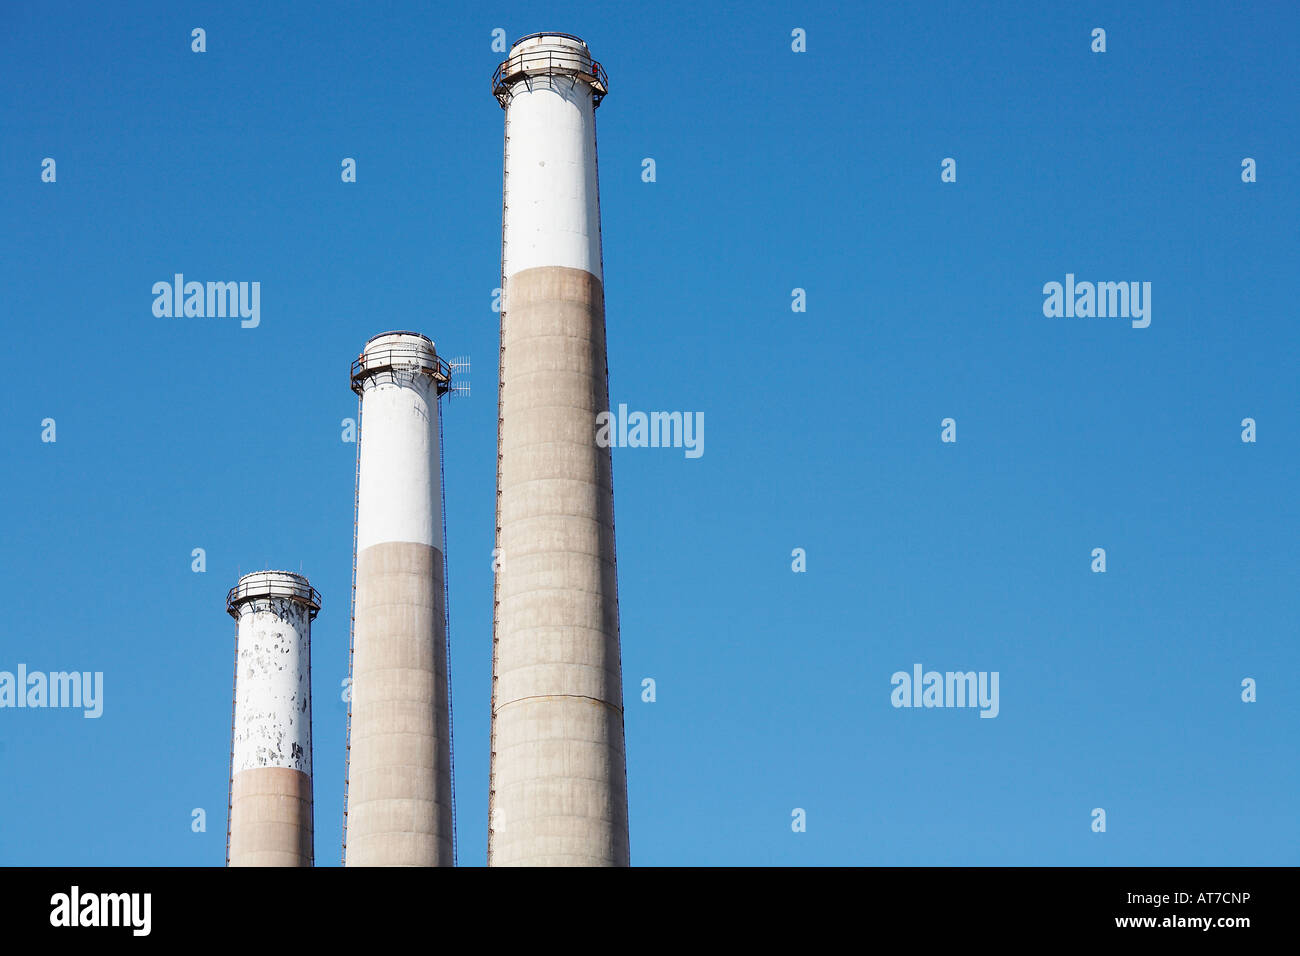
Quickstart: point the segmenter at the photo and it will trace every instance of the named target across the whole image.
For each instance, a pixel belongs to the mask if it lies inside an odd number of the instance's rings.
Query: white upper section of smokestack
[[[232,773],[269,766],[291,769],[311,775],[312,765],[309,649],[311,621],[319,607],[319,597],[303,576],[289,572],[263,571],[243,576],[228,597],[228,609],[238,624]]]
[[[604,85],[593,86],[594,62],[582,41],[554,33],[524,39],[514,45],[499,74],[504,77],[507,136],[505,155],[505,202],[503,240],[503,274],[507,277],[531,267],[554,266],[582,269],[602,279],[593,94]]]
[[[358,553],[373,544],[389,542],[412,542],[442,549],[439,394],[447,386],[446,365],[437,357],[432,341],[416,333],[387,333],[369,340],[353,371],[354,388],[360,389],[362,399],[357,544]]]

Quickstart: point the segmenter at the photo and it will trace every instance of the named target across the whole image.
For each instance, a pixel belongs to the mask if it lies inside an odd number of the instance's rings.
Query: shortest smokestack
[[[321,605],[320,595],[302,575],[284,571],[261,571],[244,575],[227,595],[227,612],[238,621],[231,754],[227,848],[227,866],[314,866],[310,667],[310,628]]]

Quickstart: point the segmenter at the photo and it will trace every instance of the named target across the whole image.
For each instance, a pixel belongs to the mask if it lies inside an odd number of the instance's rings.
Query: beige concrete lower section
[[[358,555],[352,686],[351,746],[347,808],[346,866],[449,866],[453,864],[449,727],[442,553],[436,548],[407,542],[374,544]]]
[[[229,866],[309,867],[313,865],[313,798],[311,777],[298,770],[275,767],[262,767],[236,772],[231,785],[230,848]]]
[[[596,413],[608,410],[603,289],[598,279],[583,270],[544,266],[509,276],[503,313],[497,595],[489,865],[628,865],[629,857],[622,695],[610,449],[596,446]]]

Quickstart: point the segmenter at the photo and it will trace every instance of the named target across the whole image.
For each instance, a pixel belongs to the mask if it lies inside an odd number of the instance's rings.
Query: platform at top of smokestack
[[[242,575],[234,588],[228,592],[226,606],[229,614],[238,620],[241,605],[252,600],[271,598],[286,598],[306,605],[314,619],[321,606],[321,595],[309,582],[306,577],[298,573],[280,570],[264,570]]]
[[[424,373],[429,375],[437,385],[437,395],[445,394],[451,387],[451,366],[437,354],[434,342],[423,334],[410,331],[390,331],[370,337],[351,367],[351,388],[361,395],[366,380],[387,373],[392,381],[392,373]]]
[[[534,77],[554,75],[570,76],[585,82],[591,86],[593,108],[599,105],[608,90],[608,79],[603,67],[592,57],[585,41],[574,35],[557,32],[539,32],[522,37],[514,42],[506,59],[495,70],[492,83],[493,92],[503,108],[507,106],[513,85]]]

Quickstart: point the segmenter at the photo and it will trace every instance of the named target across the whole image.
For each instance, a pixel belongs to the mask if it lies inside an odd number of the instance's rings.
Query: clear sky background
[[[472,393],[444,407],[460,862],[485,862],[494,505],[502,112],[490,93],[492,30],[581,34],[611,77],[598,117],[611,398],[634,409],[704,412],[704,457],[669,448],[614,450],[632,857],[634,864],[1300,864],[1297,441],[1298,7],[1288,3],[890,4],[496,3],[8,4],[0,15],[0,273],[7,358],[0,432],[0,669],[103,671],[104,717],[54,710],[0,710],[0,864],[222,864],[224,851],[234,627],[223,598],[241,571],[301,567],[325,599],[312,636],[317,864],[340,861],[355,449],[339,425],[357,411],[348,366],[368,336],[394,328],[426,332],[446,355],[470,355]],[[892,708],[890,676],[919,662],[927,669],[1000,672],[1000,714]],[[1043,317],[1043,285],[1070,272],[1080,279],[1152,282],[1152,323]],[[179,271],[191,279],[261,281],[261,321],[153,317],[151,285]],[[957,419],[957,444],[940,443],[942,418]],[[207,29],[207,53],[190,52],[191,28]],[[342,158],[357,159],[358,182],[340,182]],[[1090,52],[1092,28],[1107,29],[1107,53]],[[957,159],[958,182],[940,183],[943,158]],[[1257,419],[1258,443],[1241,442],[1242,418]],[[1258,183],[1241,182],[1242,158],[1258,161]],[[57,443],[41,443],[41,419],[57,420]],[[57,159],[57,183],[39,181],[45,156]],[[807,573],[791,572],[792,548],[807,549]],[[1107,573],[1090,572],[1094,547],[1107,549]],[[1092,808],[1106,808],[1107,833],[1091,832]],[[1245,677],[1258,680],[1258,703],[1241,702]],[[192,809],[207,809],[207,832],[191,832]],[[206,548],[207,573],[191,572],[193,548]],[[807,30],[807,53],[791,52],[793,28]],[[641,702],[642,678],[656,679],[657,702]],[[806,289],[807,313],[791,312],[793,288]]]

